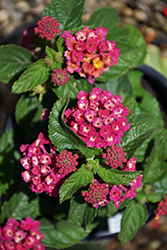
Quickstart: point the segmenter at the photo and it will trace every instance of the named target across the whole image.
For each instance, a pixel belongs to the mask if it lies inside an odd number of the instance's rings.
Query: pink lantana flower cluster
[[[90,94],[84,91],[80,91],[77,96],[78,101],[76,106],[71,109],[67,109],[64,114],[64,119],[68,126],[85,142],[87,146],[92,147],[102,148],[106,147],[120,143],[125,131],[126,131],[130,128],[130,124],[126,122],[129,111],[122,103],[122,98],[118,95],[114,96],[111,92],[107,91],[102,91],[102,88],[94,87]]]
[[[122,147],[113,145],[114,146],[112,146],[105,151],[108,153],[104,153],[103,152],[102,157],[106,159],[106,162],[105,163],[114,169],[118,167],[120,167],[124,164],[122,163],[126,163],[127,159],[125,158],[126,154],[123,150],[123,148]]]
[[[41,250],[45,250],[45,246],[40,242],[44,237],[42,233],[40,232],[39,231],[38,227],[41,223],[38,221],[34,221],[29,217],[24,220],[18,221],[17,221],[13,218],[9,218],[6,223],[2,228],[0,225],[0,250],[30,250],[28,249],[36,250],[40,249]]]
[[[94,179],[94,182],[89,185],[89,187],[88,191],[82,191],[82,193],[81,193],[84,198],[88,203],[92,204],[93,207],[97,209],[98,209],[99,206],[105,206],[108,202],[109,204],[109,200],[107,196],[109,192],[109,188],[107,184],[105,183],[100,183],[98,180]]]
[[[120,54],[120,50],[117,47],[115,42],[106,40],[107,30],[105,27],[98,28],[97,26],[93,31],[88,27],[84,27],[83,29],[77,32],[73,36],[69,30],[64,32],[60,37],[65,38],[65,42],[67,49],[64,54],[67,60],[67,70],[71,73],[77,72],[80,76],[85,78],[87,77],[89,82],[93,85],[95,78],[99,78],[104,71],[108,71],[110,66],[114,65],[118,62],[118,58]]]
[[[110,191],[109,196],[110,200],[112,200],[116,208],[117,209],[118,209],[121,203],[125,201],[126,197],[128,199],[132,199],[136,196],[136,192],[137,188],[140,188],[142,184],[142,179],[143,175],[141,173],[139,176],[130,183],[127,185],[112,185]],[[120,170],[127,171],[136,171],[136,164],[137,158],[130,158],[126,163],[126,165]]]
[[[166,194],[163,200],[159,202],[158,206],[155,212],[155,218],[158,219],[159,219],[160,215],[164,216],[167,215],[167,194]]]
[[[53,69],[53,73],[51,75],[51,79],[54,84],[58,86],[60,86],[65,84],[71,79],[68,77],[68,73],[66,69],[61,69],[63,68],[58,69],[54,68],[56,69]]]
[[[51,196],[57,196],[60,187],[64,182],[66,180],[66,176],[71,173],[77,170],[76,166],[79,164],[76,160],[78,157],[77,153],[73,156],[71,152],[67,152],[66,150],[59,154],[56,153],[56,149],[50,141],[49,139],[44,138],[44,134],[40,133],[37,139],[31,145],[27,144],[20,147],[21,152],[22,152],[24,157],[21,159],[21,163],[25,170],[22,174],[23,180],[26,182],[30,182],[30,187],[33,192],[40,193],[45,192]],[[47,143],[50,147],[50,153],[47,152],[45,146]]]
[[[61,30],[59,27],[58,29],[59,23],[56,18],[53,18],[49,16],[50,17],[44,16],[43,15],[42,19],[37,22],[37,27],[34,28],[35,33],[37,34],[38,32],[39,36],[39,37],[44,38],[44,36],[47,40],[51,40],[51,38],[55,38],[57,34],[61,32]]]
[[[136,189],[141,187],[142,183],[141,184],[142,176],[143,175],[140,175],[128,185],[117,185],[105,183],[101,180],[99,181],[95,179],[93,183],[89,184],[88,190],[82,191],[82,195],[87,202],[91,204],[92,204],[93,207],[97,209],[100,206],[104,206],[112,201],[117,209],[118,209],[121,203],[125,201],[126,197],[128,199],[133,199],[136,195]],[[125,163],[127,164],[123,166],[121,170],[128,171],[136,171],[136,158],[132,158]],[[117,166],[120,167],[123,165],[124,161],[123,159],[123,162],[118,163]]]

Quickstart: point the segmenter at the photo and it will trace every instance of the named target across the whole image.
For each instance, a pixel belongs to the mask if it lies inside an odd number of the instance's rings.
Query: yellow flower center
[[[100,59],[98,56],[97,59],[96,57],[93,61],[93,64],[94,68],[99,69],[101,69],[104,65],[104,64]]]

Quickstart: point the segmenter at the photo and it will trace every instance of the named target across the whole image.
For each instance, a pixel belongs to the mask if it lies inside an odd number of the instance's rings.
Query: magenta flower
[[[66,110],[64,114],[64,119],[67,124],[80,138],[84,140],[87,146],[94,147],[102,148],[120,143],[121,142],[121,138],[124,134],[130,127],[125,116],[129,113],[127,108],[123,106],[121,97],[117,95],[115,97],[110,91],[102,91],[102,88],[94,87],[90,94],[89,94],[84,91],[80,91],[77,96],[78,101],[76,106],[71,109]]]
[[[33,53],[35,53],[36,44],[35,43],[35,39],[36,35],[34,31],[34,29],[37,25],[38,24],[34,24],[30,26],[23,32],[21,44],[21,46],[29,50]]]
[[[41,112],[40,119],[43,120],[48,120],[49,118],[50,113],[49,113],[48,109],[44,108],[43,110],[42,108],[42,114]]]
[[[107,185],[108,184],[102,183],[102,184],[95,179],[94,180],[93,184],[90,184],[89,187],[88,191],[82,191],[82,195],[84,198],[88,203],[92,204],[93,207],[97,209],[100,206],[105,206],[109,201],[107,197],[108,192],[109,194],[109,189]]]
[[[107,160],[106,161],[105,163],[114,169],[118,167],[122,167],[124,162],[125,164],[127,160],[126,157],[125,159],[126,154],[123,150],[123,148],[119,146],[111,146],[111,148],[108,148],[106,152],[108,153],[104,153],[103,152],[102,157]]]
[[[166,194],[163,200],[158,203],[158,206],[155,212],[155,218],[158,219],[159,219],[160,215],[164,216],[167,215],[167,194]]]
[[[56,164],[55,165],[58,170],[58,174],[70,174],[68,173],[73,172],[77,170],[76,165],[77,167],[78,163],[76,160],[78,157],[78,155],[77,154],[73,155],[72,154],[71,152],[67,152],[67,150],[64,151],[55,157]]]
[[[53,69],[53,72],[55,72],[51,74],[52,80],[52,81],[55,85],[60,86],[65,84],[71,79],[68,77],[68,73],[66,69],[59,68],[61,69]]]
[[[78,154],[72,155],[72,152],[64,151],[58,155],[55,148],[49,139],[44,138],[44,134],[40,133],[36,141],[30,145],[26,144],[21,146],[20,149],[24,156],[21,160],[21,165],[27,170],[22,173],[22,177],[25,182],[30,182],[30,188],[33,192],[40,193],[45,192],[51,196],[57,196],[59,190],[61,186],[64,182],[66,178],[64,177],[68,174],[77,170],[76,166],[79,164],[76,160],[78,158]],[[48,153],[45,147],[48,143],[50,148],[50,153]]]
[[[36,249],[40,249],[45,250],[45,246],[39,241],[44,238],[43,234],[39,231],[38,227],[40,226],[40,222],[38,221],[34,221],[29,217],[24,220],[21,220],[21,222],[17,221],[13,218],[9,218],[6,223],[2,228],[2,230],[0,227],[0,249],[5,250],[21,250]]]
[[[118,62],[118,58],[120,54],[120,50],[117,47],[115,41],[106,41],[107,29],[103,27],[99,28],[96,27],[93,31],[88,27],[84,27],[83,29],[77,32],[73,36],[70,31],[64,31],[61,37],[65,39],[65,43],[67,48],[64,55],[67,60],[67,69],[71,74],[75,72],[79,73],[81,77],[87,78],[90,83],[93,84],[95,80],[95,78],[99,78],[104,71],[108,71],[110,67],[114,65]]]
[[[120,199],[122,192],[122,190],[115,185],[111,188],[109,195],[110,195],[110,199],[114,201],[118,201]]]
[[[61,30],[59,27],[58,29],[59,23],[56,18],[49,17],[45,16],[43,16],[42,19],[37,22],[37,27],[34,28],[35,33],[38,33],[41,38],[45,38],[44,37],[48,40],[51,40],[51,38],[55,38],[57,33],[60,33],[61,31]]]

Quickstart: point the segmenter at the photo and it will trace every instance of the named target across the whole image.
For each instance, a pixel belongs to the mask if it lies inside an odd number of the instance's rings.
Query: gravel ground
[[[131,0],[85,0],[85,9],[83,19],[85,21],[89,18],[90,14],[96,9],[103,6],[108,6],[115,7],[118,11],[121,19],[123,23],[133,24],[139,28],[145,39],[147,44],[153,43],[159,47],[163,56],[167,57],[167,17],[162,11],[163,7],[167,7],[167,0],[137,0],[139,1]],[[6,43],[5,39],[9,40],[11,33],[16,35],[22,32],[28,24],[39,18],[46,6],[51,0],[0,0],[0,43]],[[117,239],[113,238],[101,241],[97,241],[92,243],[88,243],[83,249],[91,250],[95,249],[118,250],[167,250],[167,217],[165,216],[158,221],[152,220],[139,230],[134,239],[130,242],[123,246],[122,247]],[[19,40],[14,38],[11,43],[19,43]],[[83,246],[79,245],[78,249],[81,250]]]

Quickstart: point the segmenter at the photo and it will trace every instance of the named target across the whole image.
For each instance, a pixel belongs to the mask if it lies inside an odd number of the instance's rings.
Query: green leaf
[[[54,49],[50,48],[47,46],[46,46],[45,50],[46,54],[52,59],[55,60],[57,52],[56,54],[56,51]]]
[[[118,13],[116,9],[109,7],[105,7],[98,9],[94,11],[91,15],[89,19],[86,23],[88,25],[96,25],[94,26],[101,28],[99,27],[105,26],[110,32],[115,29],[115,26],[120,23],[120,19]],[[107,18],[104,18],[105,17]]]
[[[128,116],[127,117],[128,120],[127,121],[128,123],[133,124],[135,122],[137,115],[137,103],[133,96],[127,96],[123,101],[124,106],[128,108],[130,112]]]
[[[82,23],[82,18],[84,7],[84,0],[60,0],[62,1],[56,0],[54,0],[46,6],[46,8],[43,13],[43,16],[50,16],[57,19],[59,23],[59,26],[62,31],[67,30],[80,26]]]
[[[14,132],[13,128],[10,128],[4,133],[0,139],[0,198],[3,192],[4,194],[9,187],[12,182],[13,178],[14,168],[15,166],[13,157],[14,151],[14,145],[15,147],[14,140]]]
[[[47,92],[43,97],[43,98],[42,102],[39,102],[38,97],[39,96],[34,96],[30,97],[27,93],[22,95],[18,102],[17,103],[15,110],[15,115],[16,121],[20,128],[23,132],[26,139],[27,134],[31,139],[37,138],[39,131],[45,133],[46,133],[48,122],[40,119],[40,115],[42,114],[42,109],[44,108],[48,108],[46,109],[50,110],[55,100],[55,96],[53,92],[51,91],[47,91]]]
[[[143,123],[141,123],[139,122],[130,129],[125,133],[123,138],[122,139],[122,143],[121,141],[120,146],[124,148],[124,150],[127,154],[128,158],[134,157],[134,155],[138,148],[140,148],[143,143],[152,135],[155,130],[155,129],[150,127]]]
[[[37,211],[37,209],[38,203],[33,201],[29,203],[29,197],[25,194],[21,192],[19,193],[14,194],[8,202],[4,202],[4,203],[1,208],[0,223],[3,223],[5,219],[13,217],[14,218],[17,220],[20,220],[27,217],[35,218],[36,214],[35,211]]]
[[[44,235],[44,239],[42,241],[43,244],[47,247],[59,249],[63,249],[71,246],[84,239],[90,232],[90,230],[85,230],[81,227],[73,223],[65,221],[50,221],[44,218],[40,220],[41,224],[41,226],[39,228],[40,232]]]
[[[109,201],[111,202],[107,204],[107,217],[110,217],[114,215],[117,211],[117,210],[113,202],[114,201]]]
[[[152,190],[151,194],[147,195],[147,197],[148,201],[155,202],[157,202],[163,199],[163,198],[166,194],[167,186],[167,172],[162,179],[156,182],[152,183]]]
[[[160,108],[159,103],[157,99],[158,98],[153,97],[152,94],[146,91],[145,92],[141,102],[140,109],[141,107],[141,112],[137,117],[136,122],[141,121],[145,121],[148,125],[157,127],[159,128],[164,126],[164,119],[163,121],[162,114]]]
[[[118,238],[121,242],[121,244],[125,244],[133,238],[137,231],[145,222],[147,214],[147,210],[146,210],[145,206],[137,203],[131,203],[126,209],[123,214],[121,222],[121,230],[118,236]]]
[[[98,210],[94,208],[83,199],[80,192],[77,192],[71,199],[69,213],[69,218],[75,223],[86,228],[86,226],[90,224],[93,220],[97,214],[98,212]]]
[[[77,149],[80,144],[83,145],[84,145],[84,143],[68,126],[64,123],[63,118],[63,110],[67,107],[69,100],[68,96],[67,95],[63,97],[55,103],[50,114],[49,123],[49,136],[52,142],[58,150],[59,151],[61,151],[67,149]]]
[[[143,182],[155,182],[161,179],[163,175],[166,170],[166,168],[164,164],[165,156],[164,158],[165,152],[164,144],[162,138],[160,138],[156,140],[154,147],[149,158],[149,160],[145,168],[143,175]]]
[[[49,69],[46,65],[44,59],[40,59],[34,63],[27,69],[24,72],[14,84],[12,88],[12,92],[15,93],[20,93],[28,91],[37,86],[46,82],[49,76]]]
[[[36,57],[33,55],[32,55],[30,51],[22,47],[16,45],[10,44],[6,45],[4,45],[0,46],[0,59],[1,57],[0,64],[0,81],[2,81],[4,83],[10,83],[15,81],[23,71],[27,68],[35,61]]]
[[[81,146],[81,144],[78,148],[82,154],[86,156],[86,158],[92,158],[96,156],[101,155],[103,151],[101,150],[103,149],[97,148],[92,148],[84,146]]]
[[[144,96],[145,91],[146,92],[144,88],[141,85],[141,78],[143,74],[143,73],[137,70],[130,70],[132,71],[128,72],[128,77],[133,90],[133,92],[136,97],[140,97]]]
[[[136,65],[140,65],[142,64],[147,53],[147,49],[145,41],[143,36],[139,30],[138,28],[133,25],[126,25],[130,30],[130,34],[129,41],[131,45],[135,47],[135,52],[134,52],[136,60],[135,63]]]
[[[82,165],[79,169],[70,176],[61,187],[59,192],[60,196],[60,203],[61,203],[67,199],[69,199],[73,194],[74,193],[80,188],[87,185],[92,182],[94,177],[92,172],[88,169],[87,169],[85,165]]]
[[[14,132],[13,128],[8,129],[5,133],[4,133],[0,139],[0,153],[2,153],[6,151],[6,149],[10,147],[11,148],[15,147],[14,146]]]
[[[138,171],[132,172],[122,171],[111,169],[105,169],[104,167],[100,167],[97,173],[106,183],[118,184],[119,185],[124,184],[122,185],[127,185],[131,182],[141,174],[141,172],[136,172]]]

